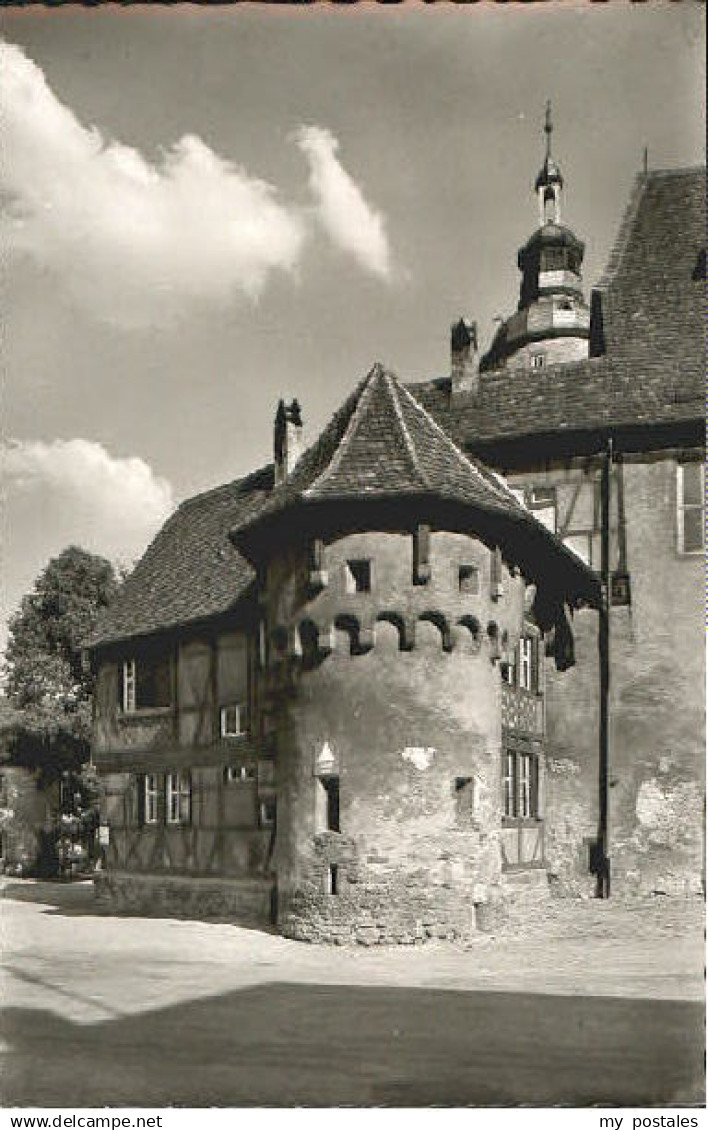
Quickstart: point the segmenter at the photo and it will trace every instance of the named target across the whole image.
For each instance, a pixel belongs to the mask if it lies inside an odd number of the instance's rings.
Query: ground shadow
[[[4,883],[1,893],[3,897],[14,901],[45,905],[44,914],[71,917],[137,918],[141,919],[195,921],[194,915],[172,913],[168,916],[158,910],[151,912],[144,907],[133,910],[126,909],[118,910],[107,901],[96,897],[92,878],[79,880],[11,880]],[[220,915],[200,916],[199,921],[215,924],[228,924],[237,926],[241,929],[271,935],[279,933],[274,925],[260,920],[249,920]]]
[[[3,1035],[8,1049],[3,1084],[5,1105],[50,1107],[141,1106],[410,1106],[655,1106],[703,1102],[703,1014],[699,1003],[406,988],[309,985],[276,982],[152,1011],[110,1018],[91,1024],[77,1024],[54,1012],[15,1007],[6,1011]]]

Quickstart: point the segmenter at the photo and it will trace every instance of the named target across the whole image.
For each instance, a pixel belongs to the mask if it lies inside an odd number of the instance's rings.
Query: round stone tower
[[[274,853],[280,930],[289,936],[313,941],[412,942],[433,937],[465,937],[475,929],[477,908],[499,896],[501,865],[501,666],[515,648],[522,630],[527,580],[543,590],[545,608],[589,592],[594,582],[584,566],[526,512],[499,478],[467,459],[402,385],[377,365],[254,519],[233,536],[258,569],[261,606],[260,699],[263,737],[275,754],[277,817]]]
[[[280,927],[287,935],[315,940],[413,941],[416,937],[464,936],[474,929],[475,905],[492,897],[500,876],[501,656],[516,646],[522,624],[524,583],[495,561],[495,552],[473,536],[423,528],[411,532],[403,514],[400,528],[349,533],[320,544],[321,566],[312,584],[306,545],[271,562],[266,570],[264,611],[269,643],[267,665],[274,709],[278,791],[276,861]],[[427,540],[427,579],[416,572],[417,542]]]
[[[518,253],[518,264],[522,277],[518,310],[500,325],[490,349],[481,362],[480,369],[509,368],[540,368],[586,358],[589,351],[589,310],[583,295],[581,270],[585,246],[568,227],[561,223],[561,209],[564,180],[551,152],[552,122],[549,102],[545,119],[546,149],[544,162],[535,183],[539,206],[539,226]]]

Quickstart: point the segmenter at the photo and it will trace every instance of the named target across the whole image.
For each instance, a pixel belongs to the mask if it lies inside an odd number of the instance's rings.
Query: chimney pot
[[[476,395],[479,384],[479,360],[477,326],[475,322],[460,318],[451,328],[451,392],[453,398],[460,395]]]
[[[275,486],[284,483],[292,472],[304,449],[302,417],[300,405],[297,399],[293,399],[288,406],[284,400],[280,398],[275,418],[274,438]]]

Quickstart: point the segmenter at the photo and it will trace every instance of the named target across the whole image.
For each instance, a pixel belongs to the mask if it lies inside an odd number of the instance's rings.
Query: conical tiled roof
[[[527,577],[537,579],[549,570],[557,578],[562,575],[562,591],[568,599],[594,600],[597,583],[594,574],[523,507],[501,478],[465,455],[396,377],[378,363],[348,398],[315,443],[301,457],[287,481],[275,490],[260,510],[233,534],[235,542],[248,555],[259,557],[275,544],[275,527],[290,518],[293,528],[302,530],[306,514],[335,514],[338,527],[346,528],[346,514],[356,512],[361,523],[362,504],[373,517],[375,502],[384,507],[407,503],[416,508],[419,519],[435,523],[445,509],[445,520],[500,547],[511,564],[519,566]]]

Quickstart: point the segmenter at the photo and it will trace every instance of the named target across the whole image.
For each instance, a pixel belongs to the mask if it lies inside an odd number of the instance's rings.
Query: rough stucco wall
[[[700,890],[703,864],[704,714],[703,557],[679,555],[676,549],[676,463],[669,460],[625,464],[624,477],[628,564],[632,590],[632,608],[616,608],[612,614],[610,824],[613,889],[627,892],[653,890],[675,893]],[[577,667],[560,677],[550,670],[547,685],[547,845],[551,868],[565,887],[590,890],[583,837],[596,834],[598,682],[597,617],[585,611],[575,617]]]
[[[387,623],[376,623],[370,651],[351,655],[347,632],[336,631],[333,651],[310,671],[290,664],[291,678],[277,705],[278,830],[276,852],[280,924],[285,932],[310,940],[414,941],[433,936],[464,936],[475,928],[475,904],[495,898],[499,885],[501,690],[498,664],[493,664],[486,634],[476,644],[465,628],[448,653],[435,624],[417,621],[414,648],[401,652],[397,628]],[[270,571],[267,600],[269,626],[286,630],[303,616],[330,622],[339,612],[372,617],[376,610],[409,614],[436,611],[453,621],[467,612],[485,626],[493,619],[517,641],[522,615],[523,583],[506,575],[504,599],[490,600],[488,549],[462,535],[431,535],[431,580],[426,586],[413,586],[411,536],[370,533],[344,538],[327,548],[328,588],[309,601],[297,583],[298,564],[280,562]],[[322,828],[316,762],[325,747],[335,759],[340,777],[340,834]],[[374,559],[374,584],[372,594],[346,594],[343,588],[343,562],[360,556]],[[460,595],[456,562],[480,565],[479,593]],[[338,866],[338,894],[327,894],[328,868]],[[465,789],[456,792],[457,777],[471,779]]]

